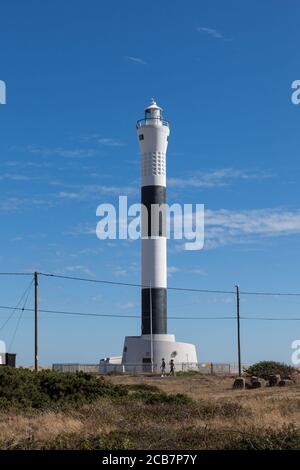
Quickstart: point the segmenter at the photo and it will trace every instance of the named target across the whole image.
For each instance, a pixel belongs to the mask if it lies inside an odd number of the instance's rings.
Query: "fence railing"
[[[103,361],[97,364],[81,364],[77,363],[65,364],[53,364],[52,369],[61,372],[82,372],[98,374],[106,374],[114,372],[121,373],[152,373],[152,365],[148,363],[144,364],[118,364],[108,363]],[[206,363],[175,363],[175,372],[181,372],[196,371],[204,374],[219,375],[238,374],[238,364],[232,363],[214,363],[208,362]],[[160,364],[153,364],[153,373],[160,373]],[[248,364],[243,364],[241,368],[245,369],[250,366]],[[168,374],[169,368],[167,365],[166,371]]]

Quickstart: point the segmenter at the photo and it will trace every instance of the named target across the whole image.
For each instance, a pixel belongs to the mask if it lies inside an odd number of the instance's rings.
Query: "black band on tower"
[[[152,334],[167,334],[167,289],[164,287],[158,287],[154,286],[150,288],[143,288],[142,291],[141,301],[142,315],[142,334],[151,334],[151,319],[152,321]],[[166,186],[150,185],[141,187],[141,203],[147,210],[147,214],[148,228],[146,228],[142,222],[142,237],[162,236],[165,231],[163,226],[162,217],[159,217],[158,225],[155,224],[151,232],[151,206],[165,204],[166,202]],[[156,228],[159,231],[156,233]],[[150,291],[151,293],[151,300],[150,297]]]
[[[151,236],[151,210],[151,206],[155,204],[156,205],[166,204],[166,186],[161,186],[152,185],[148,186],[143,186],[141,189],[141,204],[147,209],[148,219],[148,229],[146,234],[142,227],[142,236]],[[159,223],[159,234],[154,233],[153,235],[158,235],[160,236],[165,235],[162,225],[162,221],[160,218]]]
[[[167,288],[142,288],[142,334],[151,334],[151,306],[152,308],[152,334],[167,334]],[[151,303],[150,300],[150,290],[151,292]]]

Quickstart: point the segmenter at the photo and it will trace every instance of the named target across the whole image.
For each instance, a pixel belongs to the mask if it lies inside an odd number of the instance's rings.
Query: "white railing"
[[[157,117],[153,118],[145,118],[138,121],[137,122],[136,127],[137,129],[145,125],[149,125],[154,124],[158,121],[160,121],[160,122],[163,126],[170,127],[170,125],[168,121],[163,119],[160,117]]]
[[[100,374],[107,374],[115,372],[118,373],[151,373],[152,367],[151,363],[141,364],[142,363],[134,364],[115,364],[102,361],[98,364],[81,364],[77,363],[65,364],[53,364],[52,369],[61,372],[80,372]],[[214,374],[219,375],[238,374],[238,364],[234,363],[215,363],[207,362],[205,363],[175,363],[175,372],[197,371],[203,374]],[[153,373],[160,373],[160,364],[153,364]],[[243,364],[242,369],[249,367],[249,364]],[[169,371],[169,367],[167,364],[166,370],[167,374]]]

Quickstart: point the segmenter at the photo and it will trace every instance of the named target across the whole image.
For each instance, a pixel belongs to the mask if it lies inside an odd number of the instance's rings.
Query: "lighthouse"
[[[137,121],[136,129],[141,159],[141,205],[142,209],[141,224],[141,336],[125,336],[122,360],[127,369],[140,367],[144,370],[158,371],[162,358],[168,363],[171,359],[182,368],[197,363],[196,349],[193,344],[176,342],[174,334],[168,334],[167,327],[167,249],[165,209],[166,201],[166,161],[168,141],[170,134],[170,123],[162,117],[162,108],[152,99],[150,105],[145,108],[144,118]]]
[[[162,120],[162,110],[153,99],[151,103],[145,110],[145,118],[137,122],[137,133],[141,156],[141,202],[144,212],[142,219],[141,262],[141,281],[142,286],[141,293],[142,334],[167,334],[167,255],[166,238],[165,217],[161,216],[161,220],[154,221],[154,212],[150,209],[156,205],[163,208],[166,203],[166,154],[170,130],[168,121]]]

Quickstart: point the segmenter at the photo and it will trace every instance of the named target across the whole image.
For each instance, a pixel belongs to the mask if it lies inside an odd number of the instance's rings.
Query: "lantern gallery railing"
[[[163,126],[170,127],[170,125],[168,121],[163,119],[160,117],[157,117],[153,118],[145,118],[137,121],[136,127],[137,129],[145,125],[153,125],[157,124],[157,121],[160,121]]]

